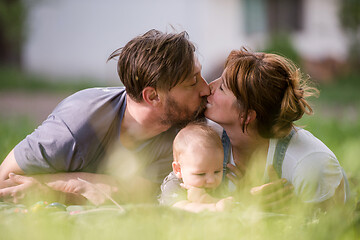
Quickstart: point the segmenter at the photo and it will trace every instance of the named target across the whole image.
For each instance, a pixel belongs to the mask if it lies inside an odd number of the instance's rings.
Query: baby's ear
[[[176,177],[180,179],[181,177],[182,179],[181,172],[181,167],[179,163],[180,162],[173,161],[172,164],[173,172],[175,173]]]

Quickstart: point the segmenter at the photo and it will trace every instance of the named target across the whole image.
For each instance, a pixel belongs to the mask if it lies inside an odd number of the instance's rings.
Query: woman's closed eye
[[[219,87],[220,90],[223,91],[223,82]]]

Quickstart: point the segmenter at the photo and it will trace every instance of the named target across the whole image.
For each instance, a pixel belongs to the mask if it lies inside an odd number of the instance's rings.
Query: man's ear
[[[145,102],[153,106],[156,106],[160,101],[159,95],[158,94],[155,88],[151,87],[145,87],[142,92],[142,96]]]
[[[181,171],[181,167],[179,162],[175,161],[173,161],[172,164],[173,172],[175,173],[176,177],[180,179],[182,178]]]

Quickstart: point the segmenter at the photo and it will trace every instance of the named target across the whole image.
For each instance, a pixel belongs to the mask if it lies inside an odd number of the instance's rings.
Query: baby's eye
[[[215,174],[217,174],[221,172],[222,171],[215,171]]]
[[[205,173],[198,173],[194,175],[201,176],[205,176]]]

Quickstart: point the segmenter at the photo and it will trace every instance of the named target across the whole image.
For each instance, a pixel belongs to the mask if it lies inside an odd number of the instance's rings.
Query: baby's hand
[[[220,199],[216,204],[216,211],[222,212],[223,211],[227,211],[233,208],[234,204],[234,198],[232,197],[226,197],[228,198]]]
[[[203,196],[208,193],[206,193],[205,189],[191,186],[188,186],[182,183],[181,186],[182,187],[186,189],[187,189],[187,197],[189,201],[194,202],[202,202],[203,200]]]
[[[208,194],[204,188],[200,188],[186,185],[183,183],[181,183],[180,186],[186,189],[187,189],[187,196],[188,200],[192,202],[203,203],[215,203],[220,199],[214,198]]]

